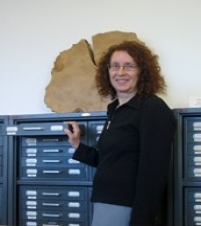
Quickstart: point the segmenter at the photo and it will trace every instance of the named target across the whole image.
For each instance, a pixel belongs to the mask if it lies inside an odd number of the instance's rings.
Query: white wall
[[[52,111],[44,105],[44,99],[45,88],[49,83],[51,76],[51,71],[54,62],[59,53],[64,50],[69,48],[82,39],[90,40],[94,34],[115,30],[130,32],[135,32],[141,40],[145,41],[159,55],[162,68],[165,75],[168,86],[168,94],[164,98],[171,108],[188,107],[189,101],[189,96],[201,96],[201,60],[200,56],[201,50],[201,0],[107,0],[109,1],[88,0],[0,0],[0,111],[0,115],[11,114],[47,113]]]

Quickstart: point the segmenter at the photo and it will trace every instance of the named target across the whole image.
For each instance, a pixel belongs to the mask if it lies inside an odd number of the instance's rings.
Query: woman
[[[166,194],[168,171],[170,162],[171,148],[176,123],[172,112],[163,100],[155,94],[165,94],[166,85],[159,66],[158,58],[146,45],[139,42],[132,41],[128,41],[112,46],[105,52],[101,58],[97,68],[96,79],[96,83],[99,94],[103,97],[111,97],[112,102],[107,107],[108,118],[98,142],[98,150],[81,143],[79,138],[80,132],[77,122],[66,122],[72,126],[73,130],[65,129],[67,135],[70,143],[76,150],[73,158],[90,165],[97,167],[93,182],[93,190],[91,199],[94,204],[94,210],[92,226],[162,226],[166,225]]]

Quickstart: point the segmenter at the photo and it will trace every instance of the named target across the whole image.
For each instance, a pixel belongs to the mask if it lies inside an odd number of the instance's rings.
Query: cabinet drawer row
[[[91,193],[91,187],[73,186],[63,186],[65,187],[57,186],[20,186],[19,191],[19,195],[20,225],[87,225],[89,221],[90,212],[91,205],[89,201]]]
[[[23,220],[21,219],[19,223],[20,226],[87,226],[91,225],[87,222],[89,221],[81,222],[67,222],[57,221],[49,220],[51,221],[46,220],[42,221],[30,220]]]
[[[187,187],[189,188],[184,188],[184,215],[186,216],[185,219],[186,220],[185,225],[190,226],[192,226],[201,225],[201,191],[200,187],[193,187],[191,188]]]

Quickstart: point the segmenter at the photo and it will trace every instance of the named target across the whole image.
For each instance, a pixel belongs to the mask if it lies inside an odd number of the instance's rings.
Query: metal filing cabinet
[[[70,146],[66,135],[63,131],[66,125],[63,121],[77,121],[81,129],[81,141],[92,146],[96,146],[100,134],[103,128],[103,125],[106,119],[106,112],[92,112],[90,113],[67,113],[58,114],[54,113],[50,114],[11,116],[10,123],[6,129],[10,144],[9,153],[9,164],[13,165],[13,169],[9,174],[9,187],[13,190],[13,194],[9,197],[9,225],[16,226],[46,226],[50,225],[59,226],[88,226],[91,220],[92,210],[90,199],[94,169],[91,167],[72,159],[72,156],[75,150]]]
[[[5,130],[5,128],[8,124],[8,117],[6,116],[0,116],[0,225],[6,225],[7,223],[7,167],[8,169],[7,160],[7,137],[6,137],[4,132]]]
[[[199,108],[191,109],[193,108],[188,108],[184,109],[176,109],[174,110],[178,123],[178,127],[176,136],[174,144],[174,226],[194,226],[201,225],[201,109]]]

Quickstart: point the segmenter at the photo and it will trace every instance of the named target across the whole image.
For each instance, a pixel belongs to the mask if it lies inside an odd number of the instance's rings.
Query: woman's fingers
[[[79,146],[80,140],[80,129],[78,124],[76,123],[78,122],[72,121],[68,121],[63,123],[67,124],[67,128],[64,129],[64,132],[67,134],[69,143],[75,148],[77,148]]]

